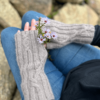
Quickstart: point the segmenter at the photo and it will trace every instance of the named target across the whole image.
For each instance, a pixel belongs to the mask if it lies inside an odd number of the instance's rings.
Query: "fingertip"
[[[35,23],[36,23],[35,19],[32,19],[31,24],[31,30],[35,30],[36,28],[35,27]]]
[[[29,22],[26,22],[25,24],[24,31],[28,31],[29,29]]]
[[[34,26],[36,21],[34,20],[36,19],[32,19],[31,24],[31,26]]]
[[[19,32],[20,32],[20,30],[16,31]]]
[[[29,24],[29,22],[26,22],[27,27]]]

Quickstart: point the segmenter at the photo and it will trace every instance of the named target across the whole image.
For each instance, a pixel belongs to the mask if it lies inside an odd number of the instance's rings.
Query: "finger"
[[[20,30],[16,31],[19,32],[20,32]]]
[[[34,28],[36,22],[35,19],[32,19],[31,24],[31,30],[35,30],[35,26]]]
[[[24,31],[28,31],[29,29],[29,22],[26,22],[24,27]]]

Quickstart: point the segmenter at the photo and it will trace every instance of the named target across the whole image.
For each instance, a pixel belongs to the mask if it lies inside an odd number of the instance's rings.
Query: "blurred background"
[[[1,31],[5,28],[10,26],[17,27],[21,28],[21,21],[22,17],[27,11],[32,10],[39,12],[43,14],[52,19],[53,19],[69,24],[77,23],[78,24],[84,23],[89,24],[95,25],[100,24],[100,0],[0,0],[0,40],[1,38]],[[0,42],[0,100],[21,100],[20,95],[18,90],[13,76],[9,66],[3,50],[1,43]],[[98,46],[97,48],[99,49]],[[8,34],[10,34],[9,32]],[[1,42],[1,39],[0,41]]]

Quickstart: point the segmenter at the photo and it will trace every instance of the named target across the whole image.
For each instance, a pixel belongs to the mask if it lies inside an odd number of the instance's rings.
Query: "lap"
[[[50,50],[50,54],[52,59],[55,59],[52,61],[55,66],[66,76],[71,69],[78,66],[79,65],[84,62],[89,60],[96,59],[100,59],[100,50],[89,44],[81,44],[75,43],[71,43],[61,48],[57,49]]]
[[[93,59],[100,59],[100,51],[96,48],[91,45],[87,44],[82,44],[72,43],[58,49],[54,49],[50,50],[50,54],[52,58],[54,61],[50,62],[52,61],[47,60],[45,65],[45,69],[44,69],[47,76],[50,82],[51,86],[53,90],[53,92],[56,98],[58,98],[60,97],[60,95],[62,87],[65,77],[69,71],[73,68],[86,61]],[[15,47],[14,34],[18,31],[16,30],[20,30],[24,29],[24,24],[28,21],[31,25],[31,21],[33,18],[37,20],[37,17],[36,17],[38,14],[38,17],[44,17],[46,16],[42,14],[34,11],[29,11],[23,16],[22,21],[22,29],[20,29],[13,27],[9,27],[3,30],[1,34],[1,40],[4,51],[10,67],[12,72],[17,85],[17,86],[22,98],[23,98],[23,96],[20,85],[21,83],[21,78],[19,69],[16,60]],[[59,99],[55,99],[57,100]]]
[[[19,30],[21,30],[21,31],[23,30],[15,27],[9,27],[5,29],[1,32],[1,40],[2,46],[4,50],[5,54],[6,57],[11,70],[13,75],[19,91],[21,96],[22,100],[24,100],[23,94],[21,88],[21,77],[19,67],[18,67],[16,59],[15,46],[14,34]],[[44,70],[48,78],[51,85],[51,87],[53,91],[55,98],[55,100],[59,100],[63,84],[65,78],[63,74],[57,69],[49,59],[47,59]]]

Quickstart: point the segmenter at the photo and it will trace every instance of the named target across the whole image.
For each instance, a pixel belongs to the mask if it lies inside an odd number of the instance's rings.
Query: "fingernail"
[[[30,24],[28,23],[30,22],[26,22],[26,25]]]
[[[32,21],[35,21],[35,19],[32,19]]]
[[[34,18],[34,23],[36,23],[36,20]]]
[[[31,19],[34,20],[36,19]]]
[[[20,32],[20,30],[17,31]]]

